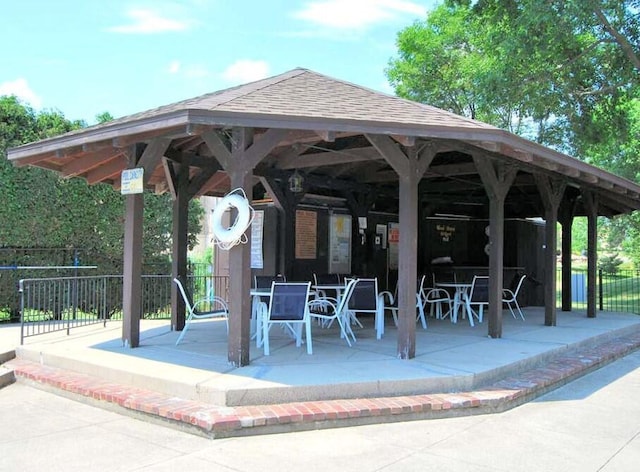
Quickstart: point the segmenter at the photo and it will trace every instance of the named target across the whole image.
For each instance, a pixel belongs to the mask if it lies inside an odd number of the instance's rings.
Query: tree
[[[81,264],[99,266],[99,272],[105,274],[122,273],[124,221],[124,198],[111,187],[103,184],[90,186],[82,179],[64,179],[49,171],[33,167],[15,167],[6,158],[7,148],[63,133],[86,125],[81,121],[70,122],[59,111],[44,111],[37,113],[14,97],[0,97],[0,190],[3,196],[3,203],[0,207],[0,248],[76,248],[80,250]],[[145,199],[143,252],[143,260],[145,265],[161,263],[166,267],[170,257],[172,224],[171,199],[169,195],[146,194]],[[198,201],[192,201],[189,210],[189,247],[193,247],[201,227],[200,222],[204,212]],[[18,310],[15,301],[15,282],[4,276],[0,281],[0,309],[9,306],[14,313]],[[54,253],[40,252],[36,261],[33,254],[29,255],[30,265],[51,265]],[[0,264],[19,263],[23,266],[26,252],[19,255],[23,260],[7,260],[0,260]],[[101,117],[106,119],[111,116],[104,112]]]
[[[581,157],[593,151],[592,145],[603,141],[626,142],[630,131],[630,102],[637,100],[639,66],[639,0],[466,0],[448,0],[429,15],[425,21],[415,23],[398,34],[399,57],[390,62],[387,74],[398,95],[427,100],[430,104],[480,119]],[[467,108],[454,108],[449,100],[443,99],[444,94],[459,103],[461,95],[474,97],[473,115]],[[429,74],[445,69],[447,76]]]

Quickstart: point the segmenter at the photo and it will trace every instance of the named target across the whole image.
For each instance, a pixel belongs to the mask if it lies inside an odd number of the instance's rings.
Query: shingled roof
[[[322,151],[333,153],[370,149],[370,143],[363,137],[368,134],[382,134],[392,136],[404,145],[411,146],[418,142],[437,142],[445,152],[433,163],[442,166],[469,162],[459,155],[477,149],[492,156],[513,161],[526,170],[547,172],[572,181],[578,186],[591,186],[616,200],[607,213],[616,214],[640,207],[640,188],[634,183],[585,163],[492,126],[430,106],[375,91],[305,69],[298,68],[273,77],[196,97],[128,116],[45,140],[10,149],[7,157],[18,165],[35,165],[51,169],[66,175],[80,175],[91,183],[104,182],[118,186],[120,173],[127,165],[123,155],[126,146],[135,143],[147,143],[152,138],[165,137],[172,139],[171,147],[178,152],[188,149],[194,152],[209,152],[198,137],[203,130],[248,127],[261,131],[272,128],[292,130],[294,137],[273,152],[263,165],[276,168],[294,168],[296,164],[282,167],[277,157],[284,155],[283,149],[299,142],[310,147],[300,155],[299,163],[308,153]],[[366,152],[358,167],[349,158],[338,172],[333,165],[318,166],[307,171],[329,175],[333,180],[338,175],[356,180],[389,167],[380,156]],[[156,169],[151,183],[157,190],[164,177],[162,169]],[[213,186],[210,194],[224,193],[224,186]],[[329,133],[333,137],[324,142],[321,138]],[[103,172],[95,171],[103,165]]]

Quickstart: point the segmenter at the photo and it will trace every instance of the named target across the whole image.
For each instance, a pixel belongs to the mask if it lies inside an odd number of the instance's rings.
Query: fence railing
[[[634,270],[618,270],[614,273],[606,272],[599,268],[597,275],[597,293],[596,297],[598,310],[626,312],[640,314],[640,271]],[[586,308],[587,300],[587,291],[586,287],[587,275],[586,270],[572,270],[572,307],[579,309]],[[561,299],[561,269],[557,272],[558,303]]]
[[[20,279],[19,284],[21,322],[21,343],[27,337],[64,330],[69,334],[71,328],[101,323],[106,324],[106,320],[122,319],[123,280],[121,275],[103,275],[97,276]],[[169,319],[171,315],[171,277],[166,275],[144,275],[142,279],[141,305],[143,319]],[[194,300],[215,295],[228,299],[228,277],[205,275],[187,277]]]

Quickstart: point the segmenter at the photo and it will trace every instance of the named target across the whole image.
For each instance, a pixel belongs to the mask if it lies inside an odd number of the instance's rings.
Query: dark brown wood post
[[[287,134],[287,130],[271,129],[262,134],[260,139],[254,143],[252,129],[235,127],[229,140],[216,131],[206,131],[201,134],[204,141],[229,176],[231,189],[243,189],[250,201],[252,197],[253,169]],[[246,231],[247,243],[237,245],[229,249],[229,311],[228,360],[234,367],[248,366],[250,359],[250,332],[251,310],[250,290],[251,286],[250,251],[251,247],[250,243],[251,231]]]
[[[398,145],[387,136],[379,135],[366,135],[367,138],[397,173],[399,177],[399,199],[400,203],[399,218],[399,234],[398,303],[399,310],[398,317],[398,335],[397,354],[400,359],[410,359],[415,357],[416,320],[417,258],[418,214],[418,184],[437,152],[429,144],[419,151],[412,146],[406,155]]]
[[[587,213],[587,220],[588,224],[587,233],[588,240],[587,245],[587,318],[596,318],[597,286],[596,282],[597,278],[597,222],[598,208],[597,195],[591,192],[583,190],[582,195],[584,207]]]
[[[135,348],[139,346],[140,333],[142,276],[142,253],[144,193],[126,195],[125,201],[124,255],[123,274],[123,323],[122,340],[125,347]],[[143,188],[148,181],[150,176],[170,143],[168,139],[162,138],[151,141],[148,145],[136,144],[130,147],[128,151],[129,168],[143,168]]]
[[[188,212],[190,196],[188,192],[189,178],[189,169],[188,158],[184,155],[182,163],[172,166],[176,172],[173,187],[175,192],[173,201],[172,240],[172,278],[179,278],[184,285],[187,280],[187,260],[188,238]],[[185,304],[183,298],[178,292],[176,284],[171,282],[171,295],[172,307],[171,324],[172,330],[183,330],[185,323]]]
[[[545,249],[544,254],[545,266],[544,289],[545,311],[545,326],[556,326],[557,322],[557,286],[556,288],[557,277],[556,273],[557,269],[557,236],[558,208],[563,197],[566,186],[566,182],[552,178],[546,175],[536,174],[535,178],[544,208],[545,230]]]
[[[562,285],[561,292],[562,302],[561,311],[572,311],[572,282],[571,278],[572,264],[572,226],[574,218],[575,204],[576,198],[565,198],[560,205],[558,216],[562,229],[561,257],[562,265]]]
[[[517,167],[508,166],[503,163],[495,161],[487,157],[474,154],[473,159],[489,199],[489,222],[490,232],[489,236],[490,244],[489,264],[488,335],[492,338],[502,338],[502,298],[504,270],[503,258],[504,246],[504,203],[509,190],[517,174]]]
[[[139,346],[141,309],[142,269],[142,246],[144,193],[126,195],[125,202],[124,258],[123,271],[123,327],[122,340],[125,347],[135,348]]]

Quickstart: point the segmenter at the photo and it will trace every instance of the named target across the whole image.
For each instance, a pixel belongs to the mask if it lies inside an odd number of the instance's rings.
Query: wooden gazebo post
[[[202,133],[202,138],[220,164],[229,176],[231,189],[242,189],[250,201],[252,197],[253,175],[253,168],[286,136],[287,130],[271,129],[262,135],[261,139],[254,143],[253,138],[253,129],[234,127],[230,141],[231,150],[217,131],[207,131]],[[248,365],[250,357],[250,332],[251,306],[249,293],[251,288],[250,249],[250,231],[247,231],[247,244],[236,245],[229,250],[229,313],[228,361],[236,367]]]
[[[545,326],[556,326],[557,320],[557,290],[556,285],[557,277],[556,273],[557,263],[556,250],[557,252],[557,233],[558,209],[563,198],[566,186],[566,182],[541,174],[535,174],[535,178],[544,208],[545,230],[545,248],[544,255],[545,265],[544,290],[545,312]]]
[[[576,198],[565,197],[560,205],[558,216],[562,231],[561,253],[562,269],[562,286],[561,291],[562,303],[561,307],[562,311],[572,311],[572,282],[571,278],[572,264],[572,226],[574,218]]]
[[[398,335],[397,354],[400,359],[410,359],[415,357],[416,327],[415,313],[417,278],[418,197],[418,186],[419,182],[434,158],[436,153],[433,147],[428,144],[419,152],[412,146],[406,155],[391,138],[383,135],[366,135],[366,137],[396,172],[399,178],[399,222],[400,232],[399,236],[398,299]]]
[[[494,161],[489,158],[473,154],[473,159],[488,196],[490,205],[489,211],[490,243],[489,266],[488,327],[488,335],[493,338],[502,338],[502,306],[504,233],[504,202],[517,173],[517,167],[507,166],[503,163]]]
[[[142,276],[142,247],[143,223],[144,193],[126,195],[125,201],[124,255],[123,266],[123,323],[122,340],[125,347],[135,348],[139,346],[140,331]],[[148,145],[134,144],[127,151],[129,168],[143,168],[143,188],[171,142],[163,137],[151,141]]]
[[[598,205],[597,196],[590,191],[584,190],[582,192],[583,205],[587,213],[588,228],[587,229],[587,287],[587,317],[592,318],[596,318],[596,304],[597,298],[596,293],[597,283],[596,285],[597,273],[597,223]]]

